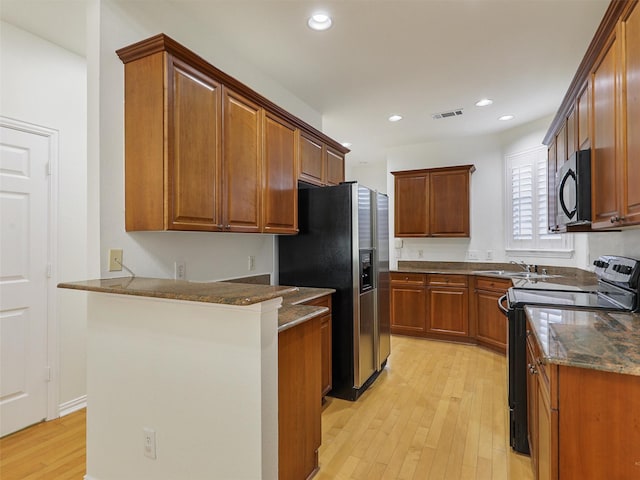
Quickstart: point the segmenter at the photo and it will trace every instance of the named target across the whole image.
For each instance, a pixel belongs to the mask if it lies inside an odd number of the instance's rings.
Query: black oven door
[[[505,295],[498,300],[498,306],[508,319],[508,343],[507,348],[508,360],[508,401],[510,413],[510,444],[513,450],[525,454],[529,454],[527,408],[526,359],[526,319],[523,306],[518,306],[509,299],[509,295]]]

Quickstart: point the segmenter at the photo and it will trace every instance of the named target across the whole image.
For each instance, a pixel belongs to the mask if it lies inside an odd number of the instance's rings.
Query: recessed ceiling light
[[[512,120],[514,117],[514,115],[504,115],[500,117],[497,119],[501,121],[505,121]]]
[[[393,114],[387,119],[391,122],[396,122],[402,119],[403,118],[402,116],[397,114]]]
[[[493,100],[486,98],[485,98],[476,102],[475,105],[479,107],[482,107],[490,105],[493,103]]]
[[[332,21],[331,17],[327,14],[323,12],[317,12],[311,16],[308,20],[308,25],[311,29],[319,31],[326,30],[332,26]]]
[[[352,145],[352,143],[348,142],[345,142],[341,143],[342,146],[346,148],[350,148]]]

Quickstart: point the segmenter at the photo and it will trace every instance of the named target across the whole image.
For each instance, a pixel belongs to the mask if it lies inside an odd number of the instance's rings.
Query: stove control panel
[[[618,284],[626,288],[637,289],[640,275],[640,261],[632,258],[617,256],[602,256],[594,261],[595,271],[599,279]]]

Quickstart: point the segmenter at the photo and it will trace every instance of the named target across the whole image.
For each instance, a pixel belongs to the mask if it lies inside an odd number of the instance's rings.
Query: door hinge
[[[47,278],[51,278],[52,276],[52,268],[51,264],[47,264],[46,269],[46,276]]]
[[[46,382],[50,382],[51,380],[51,367],[47,366],[46,368],[45,366],[45,380]]]

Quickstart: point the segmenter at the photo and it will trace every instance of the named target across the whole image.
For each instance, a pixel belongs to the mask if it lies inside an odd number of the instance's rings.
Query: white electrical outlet
[[[421,259],[424,258],[424,251],[421,249],[420,249],[417,251],[418,257],[419,258]]]
[[[143,444],[144,456],[145,456],[151,459],[157,459],[156,450],[156,433],[154,429],[147,427],[143,427]]]
[[[249,256],[248,257],[248,270],[251,271],[255,270],[255,256],[251,255]]]
[[[123,251],[122,249],[109,249],[109,256],[108,261],[109,266],[108,271],[122,271],[122,267]]]
[[[468,253],[468,259],[471,260],[476,260],[476,261],[480,259],[480,255],[479,251],[473,250],[469,250]]]
[[[494,258],[494,252],[491,250],[487,250],[486,253],[486,260],[493,260]]]
[[[182,261],[176,261],[174,264],[174,279],[179,280],[185,280],[186,278],[186,262]]]

